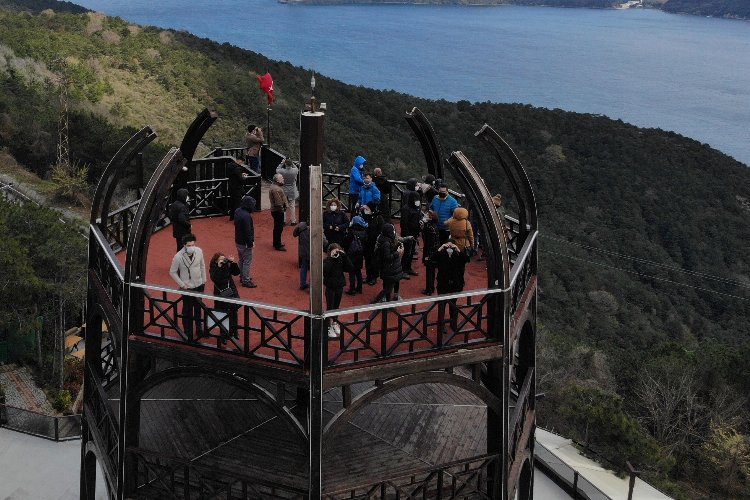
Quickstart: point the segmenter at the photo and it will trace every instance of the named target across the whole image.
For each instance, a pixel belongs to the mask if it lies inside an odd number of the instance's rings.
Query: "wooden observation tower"
[[[193,158],[200,140],[217,117],[205,109],[190,126],[180,147],[171,149],[155,169],[139,200],[112,212],[111,199],[125,170],[156,135],[146,126],[123,145],[106,169],[95,194],[90,223],[85,385],[82,450],[81,499],[94,499],[98,468],[111,498],[200,499],[389,499],[393,498],[532,499],[535,414],[535,362],[537,251],[537,217],[533,192],[523,167],[506,143],[486,124],[476,134],[492,154],[509,187],[505,195],[518,205],[517,218],[498,215],[487,187],[467,157],[459,151],[444,157],[428,119],[416,108],[405,115],[426,157],[426,171],[441,179],[448,170],[477,214],[487,260],[468,265],[466,291],[450,295],[420,296],[417,277],[402,285],[402,301],[368,304],[367,297],[346,298],[340,310],[323,310],[321,206],[331,196],[345,201],[349,176],[323,172],[324,112],[308,111],[301,114],[301,217],[309,222],[312,261],[310,291],[297,290],[296,241],[287,233],[288,253],[272,251],[269,218],[265,211],[255,212],[256,240],[253,270],[258,289],[242,289],[239,300],[214,297],[209,281],[205,295],[178,290],[166,275],[175,247],[165,210],[177,186],[188,188],[193,228],[207,263],[213,251],[234,252],[233,227],[227,220],[227,166],[243,148],[216,149],[204,158]],[[182,308],[187,299],[200,305],[205,328],[194,336],[183,331]],[[404,182],[393,180],[381,203],[381,212],[397,219]],[[248,177],[245,191],[261,201],[260,176]],[[222,301],[236,308],[237,322],[231,326],[217,307]],[[326,336],[326,323],[334,318],[342,327],[339,338]],[[276,166],[281,156],[265,147],[262,162]],[[450,323],[445,307],[457,309],[457,321]]]

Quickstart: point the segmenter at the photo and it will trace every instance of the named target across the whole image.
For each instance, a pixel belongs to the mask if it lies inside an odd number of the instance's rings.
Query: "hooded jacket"
[[[450,235],[455,241],[456,246],[462,251],[468,248],[474,248],[474,237],[472,227],[468,219],[469,215],[468,210],[462,207],[459,207],[454,210],[452,217],[445,222],[446,226],[450,231]]]
[[[381,193],[373,181],[369,186],[363,184],[359,191],[359,195],[358,202],[362,205],[372,202],[379,204],[381,199]]]
[[[365,158],[361,156],[357,156],[351,169],[350,173],[349,192],[353,195],[359,195],[360,190],[364,183],[363,174],[363,169],[359,168],[366,162]]]
[[[236,209],[234,217],[235,231],[235,243],[238,245],[244,245],[252,247],[254,243],[254,225],[251,213],[255,207],[256,203],[255,199],[250,196],[246,196],[242,199],[240,207]]]
[[[188,189],[182,188],[177,190],[176,199],[169,207],[168,214],[170,220],[172,224],[173,236],[178,239],[191,232],[191,226],[188,207],[187,208]]]
[[[395,229],[393,224],[384,224],[377,242],[379,248],[381,269],[380,274],[383,279],[400,280],[403,276],[403,272],[401,262],[401,257],[397,251],[398,247],[396,241]]]

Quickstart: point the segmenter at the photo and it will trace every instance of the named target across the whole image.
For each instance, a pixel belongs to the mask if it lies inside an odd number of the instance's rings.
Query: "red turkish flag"
[[[256,77],[258,80],[261,90],[267,94],[268,98],[268,104],[270,105],[274,101],[274,97],[273,80],[269,72],[263,75],[257,75]]]

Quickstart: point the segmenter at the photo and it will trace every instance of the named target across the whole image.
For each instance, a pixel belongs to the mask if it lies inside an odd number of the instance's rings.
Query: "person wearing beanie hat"
[[[169,206],[168,212],[168,216],[172,224],[173,236],[176,241],[176,250],[179,251],[183,246],[183,237],[191,233],[191,225],[188,206],[187,207],[188,197],[188,189],[182,188],[177,190],[175,197],[175,201]]]

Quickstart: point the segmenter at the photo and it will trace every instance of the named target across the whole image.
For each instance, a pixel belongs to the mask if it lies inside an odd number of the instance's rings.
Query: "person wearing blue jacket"
[[[364,183],[364,172],[366,160],[363,156],[357,156],[351,169],[349,184],[349,209],[353,214],[355,209],[354,208],[358,201],[360,191]]]
[[[435,211],[438,217],[438,225],[439,237],[441,244],[447,242],[450,236],[450,230],[444,223],[452,217],[454,211],[459,205],[456,199],[451,196],[448,192],[448,185],[442,182],[439,186],[438,193],[431,202],[429,209]]]
[[[373,182],[371,174],[367,173],[364,176],[364,182],[359,192],[358,201],[359,206],[363,206],[373,201],[379,207],[381,197],[381,193],[377,187]]]

